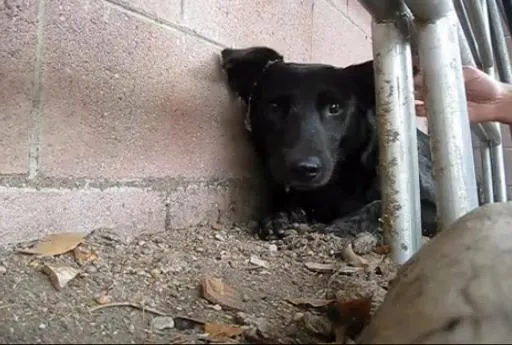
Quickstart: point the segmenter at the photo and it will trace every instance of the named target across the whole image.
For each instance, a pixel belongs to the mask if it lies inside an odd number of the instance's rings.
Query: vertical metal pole
[[[494,193],[494,201],[499,202],[505,202],[507,199],[507,191],[505,177],[505,173],[503,151],[503,146],[500,139],[500,143],[496,145],[491,145],[490,149],[492,169],[492,174]],[[480,0],[480,8],[475,8],[475,10],[479,12],[482,19],[481,23],[483,26],[483,32],[486,36],[482,35],[481,39],[490,47],[490,53],[493,54],[493,49],[491,35],[491,28],[489,20],[489,14],[488,2],[485,0]],[[492,65],[488,67],[486,72],[495,79],[497,70],[494,61],[494,56],[491,54],[491,61]],[[491,124],[496,127],[496,131],[500,133],[501,137],[501,129],[498,123]]]
[[[419,189],[419,175],[417,145],[417,135],[415,117],[412,59],[410,45],[403,33],[399,31],[394,23],[386,22],[379,23],[374,20],[372,24],[374,64],[374,71],[376,90],[377,116],[379,133],[380,163],[383,209],[383,230],[385,238],[392,246],[392,256],[396,263],[401,264],[408,260],[420,247],[421,241],[421,211]]]
[[[484,197],[484,203],[490,203],[494,202],[494,195],[493,184],[492,169],[490,149],[488,143],[483,142],[480,148],[481,157],[482,165],[482,178]]]
[[[478,206],[478,201],[471,139],[458,38],[457,18],[451,0],[448,0],[437,18],[418,22],[418,38],[420,58],[424,75],[424,81],[426,93],[426,105],[429,121],[429,127],[436,183],[439,229],[442,230],[458,218]],[[408,1],[409,6],[416,16],[417,13],[412,5],[420,9],[427,4],[423,1]]]
[[[454,3],[459,20],[458,30],[459,34],[459,41],[461,52],[461,56],[463,65],[467,65],[475,67],[478,60],[478,65],[482,66],[480,55],[470,22],[462,0],[455,0]],[[484,203],[490,203],[494,202],[494,198],[491,157],[490,142],[487,133],[481,124],[470,124],[472,130],[476,135],[481,144],[479,150],[482,163],[482,183],[484,198]]]

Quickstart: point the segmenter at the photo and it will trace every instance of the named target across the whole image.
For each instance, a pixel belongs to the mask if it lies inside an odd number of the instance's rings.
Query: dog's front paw
[[[359,223],[356,221],[347,219],[347,220],[340,219],[333,222],[329,225],[324,228],[324,232],[327,233],[333,234],[340,237],[354,236],[360,231],[359,227]]]
[[[307,219],[305,211],[299,208],[288,211],[290,212],[279,212],[265,218],[260,222],[260,226],[258,228],[258,236],[263,240],[280,239],[286,236],[287,230],[292,229],[294,224],[301,223],[305,223]]]
[[[334,234],[343,237],[349,235],[354,236],[365,231],[372,234],[378,234],[380,230],[379,225],[379,219],[381,206],[381,202],[379,199],[368,204],[359,210],[347,216],[337,219],[324,229],[325,232]]]

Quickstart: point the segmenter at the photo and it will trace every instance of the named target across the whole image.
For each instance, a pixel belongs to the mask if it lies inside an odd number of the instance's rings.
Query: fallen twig
[[[167,314],[152,308],[139,305],[135,303],[127,302],[112,302],[114,303],[110,303],[97,306],[89,309],[89,312],[93,312],[104,308],[119,307],[130,307],[136,309],[137,309],[151,313],[160,316],[170,316]]]

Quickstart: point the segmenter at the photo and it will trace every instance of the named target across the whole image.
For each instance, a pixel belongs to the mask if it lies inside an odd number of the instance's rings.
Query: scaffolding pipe
[[[490,203],[494,202],[494,191],[492,171],[491,157],[490,148],[489,146],[484,144],[484,145],[480,147],[481,160],[482,166],[482,179],[484,199],[484,203]]]
[[[417,134],[415,116],[412,59],[410,46],[406,38],[394,23],[378,22],[374,20],[372,24],[374,64],[374,71],[376,90],[376,104],[379,135],[380,159],[379,158],[382,190],[382,226],[384,235],[387,241],[392,244],[392,258],[399,264],[406,262],[421,246],[421,211],[419,189],[419,177],[417,142]]]
[[[451,0],[405,0],[414,15],[417,25],[418,42],[420,61],[424,77],[425,101],[429,122],[429,129],[436,186],[438,213],[438,229],[442,230],[460,217],[478,206],[478,201],[470,129],[458,37],[457,17]]]
[[[496,0],[488,0],[488,5],[491,39],[492,46],[495,48],[495,61],[499,77],[502,82],[511,83],[512,79],[512,68],[510,61],[507,44],[505,39],[505,35],[501,18]]]
[[[485,46],[489,46],[491,49],[491,55],[492,61],[489,62],[490,68],[486,71],[491,77],[496,78],[497,70],[494,60],[492,41],[491,25],[490,20],[492,8],[497,12],[497,7],[489,8],[487,0],[471,0],[469,3],[471,12],[479,14],[474,16],[477,19],[475,24],[481,29],[476,38]],[[507,192],[505,172],[503,152],[503,146],[501,140],[501,132],[500,123],[493,122],[488,125],[492,125],[500,135],[500,143],[493,145],[490,143],[491,162],[494,194],[494,202],[505,202],[507,199]]]
[[[461,57],[463,65],[477,67],[475,60],[475,55],[479,62],[478,64],[482,69],[482,64],[480,60],[477,42],[474,36],[464,4],[461,0],[454,0],[454,4],[459,21],[459,28],[458,32],[459,36],[459,43],[461,51]],[[470,126],[472,131],[478,138],[481,143],[479,148],[482,165],[482,185],[485,203],[490,203],[494,202],[494,188],[492,174],[491,151],[491,143],[485,130],[481,123],[471,123]]]
[[[385,240],[392,248],[391,257],[396,263],[401,264],[408,260],[421,246],[421,214],[417,141],[417,133],[415,117],[413,73],[410,39],[413,20],[412,14],[401,0],[376,1],[360,0],[361,4],[372,14],[373,19],[372,24],[376,109],[378,125],[380,154],[379,159],[382,193],[382,227]]]
[[[488,5],[491,29],[491,34],[492,44],[495,49],[495,58],[500,82],[511,83],[512,81],[512,68],[508,48],[506,41],[505,32],[503,27],[505,23],[500,16],[500,7],[496,0],[489,0],[489,5]],[[512,137],[512,126],[508,126],[510,133]],[[503,6],[501,6],[501,11],[504,11]]]
[[[464,0],[464,7],[466,11],[470,26],[474,35],[466,36],[468,40],[473,40],[477,41],[469,45],[474,44],[479,47],[479,51],[481,60],[481,68],[487,73],[492,73],[494,65],[493,53],[490,39],[486,40],[488,30],[485,24],[488,17],[483,12],[481,7],[480,0]],[[502,141],[500,128],[494,123],[481,123],[487,135],[489,143],[487,144],[492,146],[501,145]]]
[[[463,45],[469,47],[471,55],[473,58],[473,63],[469,63],[474,66],[475,65],[482,69],[482,64],[480,54],[473,31],[471,27],[469,19],[463,0],[454,0],[454,4],[456,12],[457,13],[461,29],[462,29],[462,35],[459,29],[459,42]],[[465,66],[464,56],[468,56],[467,49],[463,49],[461,45],[461,53],[463,54],[463,63]]]

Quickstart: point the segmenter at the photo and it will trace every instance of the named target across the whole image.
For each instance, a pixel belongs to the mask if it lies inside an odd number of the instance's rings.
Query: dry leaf
[[[336,343],[345,343],[344,339],[338,339],[348,337],[355,338],[363,329],[370,319],[371,305],[371,301],[367,299],[358,299],[345,302],[337,301],[329,305],[328,315],[333,325],[333,330],[337,339],[336,338]]]
[[[381,245],[378,245],[374,248],[374,252],[380,255],[385,255],[389,254],[391,250],[391,246],[389,245],[379,244]]]
[[[25,254],[29,254],[43,256],[53,256],[63,254],[68,252],[72,250],[80,244],[83,240],[86,234],[82,233],[62,233],[58,234],[51,234],[35,245],[33,247],[24,249],[20,249],[17,251]]]
[[[288,302],[296,306],[305,306],[309,307],[318,308],[326,306],[334,302],[336,300],[320,299],[287,299]]]
[[[80,246],[74,248],[73,252],[75,260],[80,266],[82,266],[90,262],[95,262],[98,258],[98,257],[96,253],[90,249],[84,248]]]
[[[67,283],[77,276],[80,272],[80,270],[67,266],[53,266],[45,264],[42,269],[44,273],[48,275],[51,282],[55,289],[59,290],[59,291],[67,285]]]
[[[314,272],[321,273],[328,273],[334,271],[336,267],[335,266],[334,264],[317,263],[311,262],[306,262],[305,265],[308,269]]]
[[[239,294],[235,289],[228,285],[223,282],[222,279],[214,277],[208,277],[203,279],[201,283],[202,287],[203,297],[209,301],[214,304],[218,304],[227,309],[238,310],[243,310],[243,303],[241,298]]]
[[[349,264],[358,267],[364,267],[368,266],[368,262],[362,257],[358,255],[353,251],[352,244],[348,242],[348,245],[343,249],[342,254],[344,260]]]
[[[218,342],[220,343],[229,341],[240,336],[244,333],[243,329],[237,326],[208,323],[207,322],[204,326],[205,333],[208,333],[208,340],[212,342]]]

